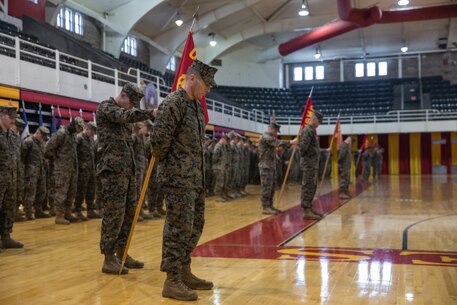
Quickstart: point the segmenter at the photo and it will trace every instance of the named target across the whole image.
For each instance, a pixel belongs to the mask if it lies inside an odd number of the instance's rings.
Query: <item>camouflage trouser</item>
[[[95,173],[95,169],[92,167],[87,167],[85,168],[79,168],[78,173],[77,189],[75,203],[75,210],[79,212],[82,211],[82,205],[85,200],[88,211],[89,210],[94,210],[95,208],[94,203],[96,188]]]
[[[48,165],[48,167],[46,171],[46,186],[47,202],[48,202],[51,209],[52,210],[56,209],[55,208],[55,180],[53,172],[54,172],[54,167],[52,162],[50,161]],[[46,200],[45,199],[44,204],[46,204]]]
[[[212,174],[212,170],[205,169],[205,180],[206,192],[207,194],[211,192],[211,185],[214,178]]]
[[[54,184],[55,182],[54,196],[56,211],[61,212],[65,212],[65,210],[71,209],[76,195],[77,181],[78,177],[78,173],[77,169],[60,169],[54,168]]]
[[[135,176],[137,188],[136,192],[137,196],[138,199],[140,196],[144,181],[145,177],[145,169],[143,168],[136,168],[135,172]],[[138,200],[137,201],[138,203]]]
[[[340,193],[347,193],[348,191],[349,186],[350,182],[350,170],[346,168],[341,168],[339,169],[340,179]]]
[[[240,168],[238,168],[237,171],[237,175],[236,188],[237,190],[241,190],[242,189],[244,173],[244,169]]]
[[[24,198],[24,206],[26,214],[29,215],[32,213],[32,205],[35,209],[35,211],[42,211],[42,203],[45,199],[46,195],[46,182],[44,170],[31,175],[26,175],[25,179]]]
[[[235,177],[236,173],[235,172],[235,167],[234,167],[230,165],[229,170],[229,180],[227,182],[227,188],[228,192],[233,192],[235,188],[234,183],[236,178]]]
[[[260,169],[261,191],[261,201],[263,208],[270,207],[272,207],[275,190],[276,183],[275,182],[275,173],[274,169],[270,169],[262,168]]]
[[[308,167],[303,169],[302,183],[301,190],[301,207],[306,208],[311,208],[314,197],[317,189],[319,168],[317,167]]]
[[[363,166],[363,179],[366,181],[368,181],[371,174],[371,164],[369,163],[365,163],[364,161]]]
[[[227,171],[217,169],[213,169],[213,175],[215,182],[215,191],[214,189],[215,195],[216,195],[220,196],[226,193],[226,183]]]
[[[380,176],[381,170],[381,165],[377,163],[372,166],[373,167],[372,171],[373,169],[373,177],[376,178]]]
[[[99,176],[101,189],[98,193],[103,203],[104,210],[101,229],[101,236],[100,245],[101,253],[106,254],[112,254],[118,249],[124,250],[133,220],[137,203],[137,187],[135,179],[132,174],[107,171],[103,171]]]
[[[16,204],[16,183],[11,183],[12,179],[4,178],[8,173],[2,173],[3,177],[2,178],[3,181],[0,182],[0,234],[8,234],[12,233]]]
[[[201,236],[204,225],[205,195],[204,190],[198,190],[174,188],[164,188],[167,212],[163,233],[162,260],[160,269],[164,272],[180,273],[183,265],[189,265],[191,261],[190,255],[195,248]]]
[[[148,207],[149,211],[153,212],[154,211],[158,208],[163,206],[164,194],[160,183],[158,182],[157,177],[151,177],[150,181],[149,182],[147,194]]]

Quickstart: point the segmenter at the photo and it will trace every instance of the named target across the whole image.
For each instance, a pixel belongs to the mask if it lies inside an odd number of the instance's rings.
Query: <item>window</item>
[[[124,46],[122,47],[122,51],[133,56],[138,56],[137,42],[136,38],[132,37],[133,36],[128,36],[124,41]]]
[[[38,4],[38,0],[28,0],[28,1],[33,3],[34,4]]]
[[[301,67],[295,67],[294,69],[294,73],[293,80],[296,81],[302,81],[303,79],[303,68]]]
[[[73,11],[71,9],[67,8],[61,8],[57,16],[57,26],[63,28],[67,30],[75,33],[79,35],[83,35],[83,19],[81,14]]]
[[[176,71],[176,58],[173,56],[172,56],[169,61],[166,68],[167,69],[171,71]]]
[[[370,77],[376,76],[376,63],[374,62],[370,62],[368,63],[367,64],[367,76]]]
[[[305,67],[305,80],[313,80],[314,78],[314,68],[311,66],[307,66],[309,67]]]
[[[378,65],[378,75],[381,76],[386,76],[387,74],[387,62],[383,61],[384,62],[379,62]]]
[[[320,80],[324,79],[324,66],[316,66],[315,68],[316,76],[316,80]]]
[[[364,64],[362,63],[357,63],[355,66],[355,76],[358,77],[364,77]]]

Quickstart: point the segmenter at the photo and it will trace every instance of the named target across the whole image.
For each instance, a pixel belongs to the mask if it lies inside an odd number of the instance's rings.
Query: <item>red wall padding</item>
[[[65,97],[52,95],[30,91],[25,90],[21,90],[21,99],[30,102],[40,103],[48,105],[60,106],[62,112],[63,108],[81,109],[84,111],[92,112],[96,112],[99,104],[97,103],[69,98]]]
[[[432,172],[431,157],[431,133],[421,133],[421,170],[422,174],[431,174]]]

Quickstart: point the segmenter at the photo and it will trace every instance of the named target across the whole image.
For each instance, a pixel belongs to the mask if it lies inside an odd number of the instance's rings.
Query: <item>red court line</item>
[[[298,232],[302,231],[316,223],[316,221],[308,220],[302,220],[303,212],[301,207],[298,205],[289,209],[278,215],[274,215],[234,231],[198,246],[193,253],[194,256],[200,256],[200,253],[205,252],[207,248],[216,245],[243,245],[256,248],[268,246],[274,246],[278,245]],[[349,201],[342,201],[338,196],[338,189],[329,193],[323,195],[314,201],[314,205],[315,209],[327,215]],[[368,184],[362,183],[356,183],[355,188],[356,196],[368,188]],[[224,257],[223,253],[214,253],[214,256],[219,256]]]

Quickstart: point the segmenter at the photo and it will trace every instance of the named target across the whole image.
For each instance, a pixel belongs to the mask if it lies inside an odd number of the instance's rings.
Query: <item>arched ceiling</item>
[[[195,44],[200,58],[207,62],[241,48],[249,48],[256,52],[258,62],[280,58],[277,49],[278,45],[320,26],[338,19],[337,5],[335,0],[308,0],[310,15],[302,18],[297,14],[303,0],[163,0],[60,0],[64,4],[74,7],[104,23],[108,31],[108,50],[118,55],[124,37],[131,32],[152,45],[157,51],[156,57],[161,59],[155,62],[164,67],[169,57],[182,48],[195,11],[199,6],[199,18],[193,27]],[[457,48],[457,21],[453,18],[416,22],[388,24],[379,24],[356,30],[320,43],[320,47],[324,59],[348,57],[360,57],[372,55],[400,54],[400,48],[405,40],[409,48],[409,52],[416,53],[427,51],[440,50],[439,41],[444,42],[446,48]],[[376,5],[384,10],[398,9],[397,0],[352,0],[354,8],[366,8]],[[283,57],[282,61],[312,61],[316,46],[314,45]],[[410,0],[410,7],[432,6],[457,3],[457,0]],[[208,34],[212,32],[216,33],[217,47],[210,47]],[[174,22],[178,11],[185,23],[178,28]]]

